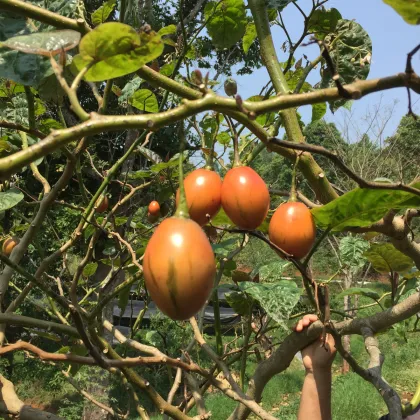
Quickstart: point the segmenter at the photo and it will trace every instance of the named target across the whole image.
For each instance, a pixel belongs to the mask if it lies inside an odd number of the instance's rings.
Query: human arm
[[[332,336],[328,334],[324,348],[321,336],[320,338],[302,350],[302,358],[305,369],[305,376],[298,415],[298,420],[331,420],[331,380],[332,382],[331,368],[336,352],[334,340]],[[317,315],[306,315],[303,319],[299,321],[295,328],[295,332],[300,332],[317,320]]]

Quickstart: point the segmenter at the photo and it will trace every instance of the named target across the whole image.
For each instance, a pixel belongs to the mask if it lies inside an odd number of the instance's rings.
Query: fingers
[[[305,328],[307,327],[312,323],[316,321],[317,321],[318,317],[314,314],[307,314],[309,315],[305,315],[301,320],[299,320],[294,329],[296,332],[300,332]]]

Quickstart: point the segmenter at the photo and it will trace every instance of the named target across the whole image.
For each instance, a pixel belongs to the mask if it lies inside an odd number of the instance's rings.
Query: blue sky
[[[420,42],[420,26],[409,25],[390,7],[381,0],[331,0],[326,3],[327,8],[336,7],[341,13],[343,18],[357,20],[369,34],[372,40],[373,50],[371,67],[369,78],[381,77],[404,71],[407,53]],[[347,125],[349,141],[357,141],[367,124],[365,118],[368,113],[373,114],[379,104],[379,114],[378,127],[372,126],[370,136],[375,137],[383,126],[385,121],[389,120],[383,130],[382,137],[393,134],[401,118],[407,111],[407,97],[406,90],[402,88],[373,94],[353,103],[352,111],[340,110],[333,115],[328,111],[326,120],[335,122],[344,132]],[[265,68],[261,68],[252,74],[236,78],[241,96],[246,98],[259,93],[261,88],[269,79]],[[303,24],[302,16],[293,5],[289,4],[283,13],[284,21],[294,42],[300,36]],[[285,61],[288,56],[279,49],[285,39],[283,31],[275,26],[273,33],[274,40],[280,61]],[[319,51],[318,46],[298,47],[296,58],[305,54],[311,59],[317,58]],[[309,121],[311,113],[310,106],[299,109],[305,122]],[[420,114],[420,97],[412,92],[412,97],[415,103],[415,110]],[[311,0],[299,0],[299,4],[305,10],[309,10]],[[413,60],[414,68],[420,73],[420,53]],[[314,82],[319,81],[319,70],[315,69],[312,76],[307,81]]]

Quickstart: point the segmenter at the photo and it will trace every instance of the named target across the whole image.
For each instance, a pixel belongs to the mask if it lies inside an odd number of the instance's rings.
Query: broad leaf
[[[335,32],[338,21],[343,18],[340,13],[337,9],[334,8],[330,9],[319,9],[315,10],[310,19],[308,25],[308,31],[314,34],[316,38],[320,39],[324,39],[326,35]]]
[[[341,239],[339,245],[339,254],[342,261],[345,265],[349,267],[352,271],[356,271],[360,269],[364,266],[366,262],[366,258],[363,256],[364,252],[368,250],[369,246],[369,242],[357,236],[346,236]]]
[[[216,140],[222,145],[226,146],[227,144],[228,146],[232,139],[230,134],[226,132],[221,132],[216,136]]]
[[[250,47],[256,38],[257,36],[256,28],[254,23],[252,22],[251,22],[247,24],[245,34],[243,38],[242,45],[243,43],[243,49],[246,55],[248,52]]]
[[[0,192],[0,212],[2,212],[11,208],[15,207],[19,202],[23,200],[24,196],[22,192],[17,189],[13,188],[9,190],[4,192]]]
[[[99,26],[84,36],[81,41],[79,47],[80,53],[74,57],[72,65],[79,71],[89,65],[90,67],[85,76],[85,80],[94,82],[106,80],[123,76],[131,73],[137,70],[145,64],[155,59],[161,55],[163,51],[163,43],[159,35],[152,31],[148,33],[142,32],[139,34],[131,26],[116,22],[109,22]]]
[[[264,310],[278,323],[284,326],[290,315],[293,309],[298,302],[301,295],[301,289],[292,281],[283,280],[275,283],[265,284],[249,282],[245,282],[239,283],[239,288],[248,295],[255,299]]]
[[[325,39],[328,44],[332,43],[333,47],[329,52],[340,77],[340,81],[344,84],[348,84],[358,80],[363,80],[367,78],[370,68],[370,63],[372,52],[372,42],[367,32],[363,29],[361,25],[353,21],[342,19],[338,22],[334,33],[328,35]],[[324,64],[321,70],[321,88],[335,86],[331,72]],[[329,104],[332,112],[336,110],[346,102],[345,100],[339,100]]]
[[[383,0],[384,2],[392,7],[407,23],[415,25],[420,25],[420,2],[417,0]]]
[[[175,68],[175,61],[172,61],[172,62],[164,64],[160,69],[160,73],[163,75],[170,77],[172,74]]]
[[[89,277],[95,274],[96,271],[98,267],[98,263],[94,262],[86,265],[83,270],[83,274],[85,277]]]
[[[375,270],[381,273],[398,272],[403,272],[413,267],[414,263],[412,259],[399,251],[390,243],[383,243],[381,244],[373,244],[369,250],[364,253],[364,255],[372,265]]]
[[[107,0],[97,10],[93,12],[91,16],[92,22],[94,26],[98,26],[100,24],[104,23],[112,12],[116,4],[116,0]]]
[[[271,282],[276,282],[282,279],[284,270],[292,263],[282,260],[280,260],[261,267],[259,269],[259,275],[260,281],[264,283],[268,282],[273,283]]]
[[[231,251],[232,251],[237,247],[238,241],[238,240],[234,238],[231,238],[216,244],[212,244],[213,251],[216,256],[223,257],[227,257]]]
[[[323,103],[313,104],[312,107],[312,117],[311,121],[312,123],[319,120],[323,118],[326,113],[327,107],[326,103],[325,102]]]
[[[80,33],[72,30],[61,30],[59,31],[43,32],[28,34],[30,35],[23,35],[10,38],[1,44],[2,45],[14,50],[26,53],[42,55],[49,57],[51,54],[55,55],[63,51],[67,51],[77,46],[80,40]]]
[[[162,36],[173,34],[176,32],[176,25],[172,24],[170,25],[169,25],[160,29],[158,32],[159,35]]]
[[[238,42],[243,36],[245,32],[247,21],[245,7],[243,0],[221,0],[217,2],[213,1],[206,4],[204,11],[204,17],[207,22],[206,27],[214,45],[219,48],[229,48]]]
[[[275,116],[276,114],[272,112],[269,113],[261,114],[256,118],[256,122],[263,126],[274,123]],[[264,100],[264,97],[260,95],[255,95],[248,98],[247,101],[252,102],[259,102]]]
[[[351,295],[361,295],[372,299],[377,300],[381,297],[380,296],[379,294],[373,290],[366,288],[357,287],[353,287],[353,288],[346,289],[336,296],[337,299],[343,298],[343,297]]]
[[[179,162],[178,163],[179,155],[180,154],[176,154],[167,162],[161,162],[154,165],[150,167],[150,170],[155,173],[159,173],[161,171],[169,168],[173,168],[178,166]],[[187,157],[187,153],[185,151],[183,154],[183,159],[184,161]]]
[[[154,93],[147,89],[141,89],[136,91],[131,98],[131,105],[140,110],[145,112],[156,113],[159,111],[159,106],[156,97]]]
[[[140,171],[129,172],[128,175],[128,179],[133,179],[131,180],[140,179],[145,179],[150,178],[154,175],[153,174],[151,171],[145,170],[138,170]]]
[[[329,228],[334,231],[341,231],[351,227],[364,227],[369,226],[379,220],[391,209],[397,209],[416,208],[420,207],[420,197],[407,192],[395,190],[363,189],[357,188],[341,196],[327,204],[321,207],[312,209],[311,211],[316,221],[317,226],[324,229]],[[419,189],[420,183],[413,186]]]
[[[136,76],[128,82],[123,88],[120,93],[118,97],[118,104],[122,104],[130,100],[134,93],[136,91],[139,89],[142,82],[142,79],[137,76]]]
[[[242,292],[233,291],[224,295],[226,300],[230,307],[235,310],[235,312],[241,315],[249,315],[251,309],[253,305],[253,299],[249,297],[249,296]]]
[[[279,10],[277,11],[282,11],[286,6],[294,0],[268,0],[267,3],[268,8],[275,9]]]

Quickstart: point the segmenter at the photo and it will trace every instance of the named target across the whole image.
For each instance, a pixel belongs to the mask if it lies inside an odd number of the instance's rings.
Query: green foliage
[[[414,263],[411,258],[410,258],[396,249],[391,243],[382,243],[380,244],[373,244],[369,250],[364,253],[364,255],[376,271],[383,273],[396,272],[403,272],[408,270],[413,267]]]
[[[340,19],[337,24],[334,32],[326,36],[325,41],[331,45],[330,50],[331,57],[336,67],[336,71],[340,76],[342,83],[347,84],[352,82],[358,79],[362,80],[366,79],[369,73],[372,50],[372,45],[371,40],[367,32],[356,22],[344,19]],[[321,87],[326,87],[335,86],[335,82],[333,81],[331,71],[324,65],[321,70]],[[345,100],[339,100],[330,104],[330,108],[332,113],[345,103]]]
[[[74,57],[72,65],[79,72],[89,65],[89,69],[85,75],[85,79],[92,82],[101,81],[126,75],[132,73],[145,64],[155,59],[161,55],[163,51],[163,44],[159,35],[152,31],[148,33],[142,32],[139,34],[131,27],[121,23],[113,22],[109,22],[101,25],[96,28],[83,37],[79,46],[79,54]]]
[[[420,24],[420,5],[418,1],[414,0],[382,0],[387,4],[391,6],[406,22],[410,24],[416,25]]]
[[[366,258],[364,256],[365,251],[369,248],[369,243],[365,240],[360,237],[356,236],[346,236],[340,239],[339,248],[339,254],[341,259],[344,264],[350,268],[353,272],[357,272],[359,270],[364,266],[366,262]]]
[[[256,39],[257,35],[255,24],[251,22],[247,24],[245,32],[243,39],[243,49],[246,54],[247,54],[251,45],[254,41]]]
[[[148,89],[141,89],[136,91],[131,98],[131,104],[136,108],[142,111],[147,112],[153,113],[158,112],[159,108],[158,102],[156,97],[154,93]]]
[[[92,13],[91,19],[94,26],[97,26],[105,22],[113,11],[116,4],[116,0],[106,0],[96,11]]]
[[[293,281],[282,280],[274,283],[264,283],[266,284],[247,282],[243,282],[239,283],[240,290],[253,299],[255,299],[258,303],[274,321],[284,326],[289,317],[290,314],[295,306],[298,302],[301,295],[302,291]]]
[[[398,209],[415,208],[420,206],[420,197],[407,192],[396,190],[363,189],[358,188],[341,196],[327,204],[321,207],[312,209],[311,211],[316,221],[317,226],[324,229],[329,228],[333,231],[341,231],[350,227],[362,227],[369,226],[382,218],[389,209]]]
[[[14,188],[4,192],[0,192],[0,212],[3,212],[14,207],[20,202],[23,200],[24,196],[22,192],[19,190]]]
[[[333,8],[331,9],[319,9],[315,10],[310,19],[308,23],[308,31],[314,34],[316,38],[320,39],[324,39],[329,33],[334,33],[337,27],[338,21],[342,19],[340,12],[337,9]]]
[[[341,292],[341,293],[336,296],[337,300],[342,298],[346,296],[355,295],[361,295],[372,299],[376,301],[380,298],[380,295],[375,291],[368,288],[354,287],[352,287]]]
[[[209,34],[215,46],[219,48],[226,48],[230,47],[239,41],[243,36],[245,32],[247,23],[245,10],[245,6],[242,0],[222,0],[218,2],[212,1],[206,4],[204,11],[204,16],[207,22],[206,27]]]
[[[259,268],[259,277],[261,282],[265,283],[269,282],[270,283],[282,280],[284,275],[284,270],[292,264],[289,262],[284,260],[280,260],[263,266]]]

